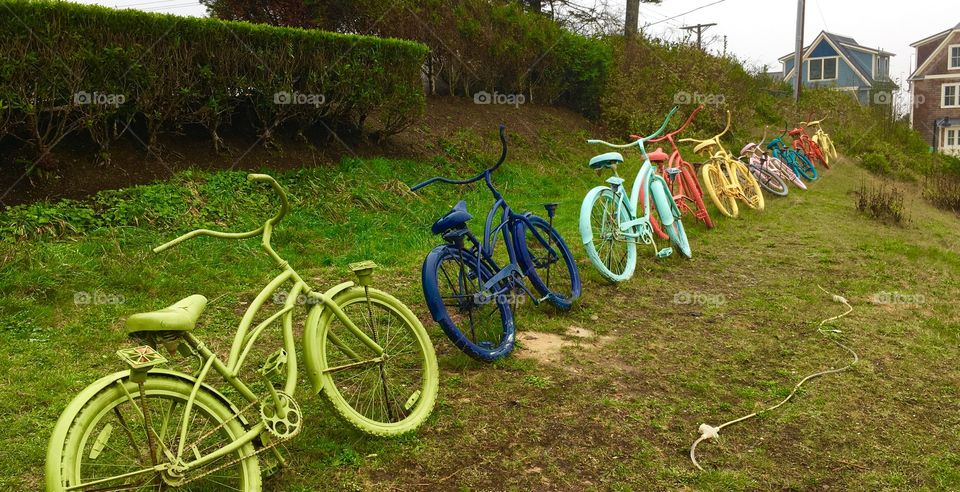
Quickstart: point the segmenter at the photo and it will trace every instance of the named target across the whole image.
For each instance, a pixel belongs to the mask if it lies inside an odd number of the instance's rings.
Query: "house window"
[[[833,80],[837,80],[837,57],[827,58],[810,59],[808,63],[808,80],[812,81]]]
[[[960,69],[960,45],[951,45],[949,48],[948,69]]]
[[[942,84],[942,95],[941,108],[955,108],[960,107],[960,84],[955,83],[953,84]]]
[[[960,127],[951,127],[944,130],[944,141],[941,150],[945,153],[956,155],[960,152]]]
[[[885,79],[888,77],[888,73],[889,59],[886,57],[876,57],[876,67],[875,71],[874,78],[879,79]]]

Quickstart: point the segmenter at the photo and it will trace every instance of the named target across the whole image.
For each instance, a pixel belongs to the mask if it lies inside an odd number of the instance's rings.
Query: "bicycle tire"
[[[797,164],[798,168],[804,173],[804,177],[808,177],[807,179],[811,181],[818,180],[819,174],[816,168],[806,155],[800,152],[796,152]]]
[[[464,308],[469,322],[474,312],[479,312],[484,305],[478,306],[468,301],[467,296],[480,291],[479,286],[494,276],[483,263],[478,264],[477,259],[471,252],[447,245],[442,245],[435,248],[427,255],[422,268],[422,283],[425,299],[432,316],[452,343],[461,351],[477,360],[489,362],[503,358],[513,350],[515,342],[515,329],[514,318],[508,299],[499,296],[485,306],[494,308],[499,314],[499,323],[493,323],[498,320],[483,319],[488,323],[480,327],[479,336],[477,326],[468,326],[469,337],[453,318],[463,315]],[[440,274],[450,287],[454,289],[452,274],[457,276],[457,286],[460,290],[454,294],[462,298],[459,313],[451,313],[443,299]],[[449,272],[443,266],[445,262],[457,268],[457,272]],[[488,318],[493,315],[494,310],[479,314]],[[469,292],[465,290],[468,285],[476,290]],[[464,286],[460,288],[462,274]]]
[[[141,416],[142,405],[146,405],[151,425],[155,446],[175,449],[180,436],[178,430],[166,432],[172,422],[183,422],[183,408],[194,390],[193,379],[167,371],[152,371],[147,376],[141,393],[140,386],[129,380],[129,372],[115,373],[96,382],[80,393],[61,415],[48,446],[46,468],[46,490],[59,490],[80,485],[91,480],[109,478],[93,475],[99,469],[108,469],[112,477],[124,473],[123,468],[148,469],[153,467],[152,463],[137,463],[150,456],[146,424]],[[247,430],[234,414],[230,404],[203,384],[196,389],[190,428],[198,432],[188,433],[186,442],[194,444],[191,448],[207,450],[216,445],[210,443],[210,439],[223,439],[225,445],[241,437]],[[252,443],[247,443],[232,454],[208,464],[211,471],[233,459],[239,472],[236,483],[218,472],[216,479],[210,478],[206,490],[218,490],[226,486],[249,492],[259,491],[261,487],[261,474]],[[145,480],[162,480],[160,471],[106,482],[112,487],[137,486]],[[115,453],[120,461],[116,463],[106,463]],[[169,406],[155,404],[152,400],[171,402]],[[192,484],[204,483],[203,477],[198,477]],[[168,412],[165,416],[154,414],[159,410]],[[130,454],[139,449],[140,455],[134,458]],[[148,397],[148,402],[140,402],[144,395]],[[106,420],[116,418],[114,424]],[[158,449],[158,456],[165,455]]]
[[[781,177],[767,169],[762,165],[751,166],[750,170],[761,187],[771,193],[777,196],[785,196],[788,194],[789,190],[786,184]]]
[[[669,220],[661,220],[661,223],[666,224],[665,228],[671,242],[680,252],[685,258],[692,258],[692,252],[679,214],[676,210],[676,206],[669,192],[669,188],[662,177],[651,182],[651,198],[654,202],[653,208],[660,217],[668,216]]]
[[[416,316],[396,298],[378,289],[355,286],[336,294],[332,300],[359,329],[382,348],[386,357],[380,357],[349,330],[333,310],[321,305],[311,311],[308,323],[317,322],[317,353],[324,396],[337,415],[346,423],[367,434],[385,437],[399,436],[415,430],[429,417],[435,403],[439,384],[439,369],[430,337]],[[358,365],[358,358],[368,358],[369,363]],[[326,371],[330,368],[340,368],[335,371]]]
[[[764,206],[763,195],[763,191],[756,179],[744,163],[737,161],[731,161],[729,169],[733,171],[732,175],[730,179],[738,184],[743,194],[743,201],[751,208],[758,211],[763,211]]]
[[[560,258],[551,258],[546,253],[546,246],[533,234],[527,234],[527,223],[521,220],[515,222],[513,238],[520,268],[529,279],[536,290],[552,304],[561,310],[569,309],[581,293],[581,281],[576,263],[570,250],[557,230],[541,217],[529,213],[527,217],[531,226],[538,229],[539,235],[548,241],[548,245],[560,254]],[[560,262],[562,260],[559,279],[551,275],[550,265]],[[566,267],[566,278],[561,274]],[[536,250],[543,250],[543,254],[537,254]]]
[[[635,269],[637,257],[636,245],[637,227],[632,227],[625,231],[620,231],[620,224],[632,219],[629,205],[626,198],[622,193],[615,195],[610,187],[598,186],[587,193],[582,203],[579,219],[579,230],[584,248],[590,261],[601,275],[610,282],[619,283],[631,278]],[[622,245],[622,252],[618,249],[613,245]],[[601,241],[597,247],[598,234]],[[599,229],[594,231],[595,225]]]
[[[703,180],[703,184],[712,200],[719,211],[724,215],[732,218],[736,218],[740,212],[735,198],[728,195],[725,189],[726,183],[726,178],[720,169],[714,163],[708,162],[701,167],[701,176]]]

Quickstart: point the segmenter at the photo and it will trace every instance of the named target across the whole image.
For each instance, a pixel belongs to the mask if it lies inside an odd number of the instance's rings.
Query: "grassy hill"
[[[507,162],[495,178],[513,208],[540,211],[542,201],[560,201],[557,225],[571,245],[584,277],[584,297],[569,314],[524,304],[517,315],[521,341],[515,355],[495,365],[481,365],[458,353],[433,323],[426,323],[441,359],[441,396],[433,416],[417,434],[393,442],[368,438],[342,425],[315,396],[299,395],[307,420],[304,432],[290,444],[291,468],[267,484],[272,490],[359,489],[746,489],[791,488],[884,489],[960,487],[958,387],[960,259],[957,216],[928,206],[916,184],[903,184],[909,221],[901,226],[883,224],[855,211],[855,191],[877,178],[845,159],[807,190],[769,201],[765,213],[747,211],[737,220],[718,218],[715,231],[687,223],[695,258],[657,260],[642,247],[637,276],[621,286],[608,285],[593,271],[575,238],[579,202],[588,188],[603,181],[585,168],[586,158],[601,150],[583,145],[590,124],[572,115],[530,107],[520,116],[509,107],[479,123],[463,117],[473,106],[439,124],[411,130],[412,139],[434,157],[418,161],[378,157],[349,157],[340,164],[274,172],[294,198],[293,210],[273,237],[278,250],[322,289],[349,278],[348,262],[370,258],[382,265],[375,282],[411,306],[421,319],[430,320],[419,286],[420,261],[436,241],[428,226],[462,195],[480,218],[491,200],[483,187],[432,187],[413,195],[403,186],[436,174],[467,175],[495,157],[495,119],[508,119],[512,147]],[[0,339],[7,369],[0,385],[1,437],[7,449],[0,457],[0,489],[37,489],[41,483],[46,440],[61,409],[79,390],[99,376],[122,368],[112,352],[131,343],[124,336],[122,319],[131,313],[159,308],[191,293],[201,293],[212,299],[196,331],[217,353],[225,353],[242,309],[276,271],[254,240],[235,242],[201,238],[157,256],[149,249],[196,225],[239,230],[263,220],[271,206],[262,191],[245,184],[243,171],[185,171],[164,183],[126,189],[65,207],[77,212],[78,232],[59,214],[61,224],[30,231],[33,238],[0,244]],[[777,413],[722,430],[720,441],[702,444],[698,455],[708,472],[696,472],[686,455],[701,423],[718,424],[776,402],[805,374],[846,363],[846,355],[814,333],[818,321],[842,311],[816,285],[849,298],[856,310],[839,324],[839,336],[863,358],[853,371],[816,380]],[[621,173],[633,174],[639,166],[635,155]],[[105,302],[78,305],[83,293]]]

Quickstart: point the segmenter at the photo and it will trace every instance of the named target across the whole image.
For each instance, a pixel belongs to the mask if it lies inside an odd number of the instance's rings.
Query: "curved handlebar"
[[[412,191],[416,191],[429,185],[436,182],[459,185],[468,184],[472,183],[481,179],[486,175],[496,170],[505,160],[507,153],[507,145],[505,133],[505,125],[499,125],[499,136],[502,148],[500,157],[496,164],[471,178],[462,180],[456,180],[443,177],[434,177],[415,185],[409,189]]]
[[[709,139],[701,140],[689,138],[681,139],[680,142],[684,143],[689,142],[696,143],[698,149],[702,150],[714,145],[720,146],[720,138],[728,132],[731,126],[731,111],[727,109],[727,124],[722,132]],[[695,149],[696,153],[700,151]]]
[[[647,142],[653,143],[657,143],[674,136],[680,133],[687,128],[697,114],[704,109],[704,105],[700,105],[690,114],[688,118],[678,129],[656,138],[648,138]],[[631,135],[631,138],[637,140],[643,137],[635,135]]]
[[[268,224],[273,227],[279,223],[289,210],[289,204],[286,193],[278,182],[271,176],[264,174],[249,174],[246,179],[250,182],[258,182],[269,183],[280,198],[281,202],[280,209],[276,215],[269,219],[261,226],[254,230],[236,233],[216,231],[204,229],[195,230],[180,236],[175,239],[154,248],[152,251],[156,253],[161,252],[189,239],[199,236],[208,236],[226,239],[244,239],[256,236],[264,232]]]
[[[823,119],[807,122],[800,122],[800,125],[809,127],[812,126],[819,126],[827,117],[821,118]]]
[[[659,129],[649,136],[645,137],[640,137],[635,135],[631,135],[631,138],[635,138],[634,141],[627,144],[613,144],[602,140],[594,139],[587,140],[587,144],[600,144],[615,148],[625,148],[637,145],[641,145],[645,142],[660,135],[666,128],[672,118],[678,110],[679,106],[674,106],[668,114],[664,121]]]

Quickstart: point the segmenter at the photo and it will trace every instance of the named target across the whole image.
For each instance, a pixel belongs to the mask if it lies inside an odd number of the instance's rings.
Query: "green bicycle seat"
[[[609,152],[604,154],[598,155],[590,159],[588,166],[592,169],[596,169],[609,168],[615,165],[623,162],[623,156],[618,152]]]
[[[206,297],[199,295],[191,295],[164,309],[145,313],[140,313],[129,316],[126,321],[127,333],[163,331],[192,331],[199,317],[205,308],[207,301]]]

